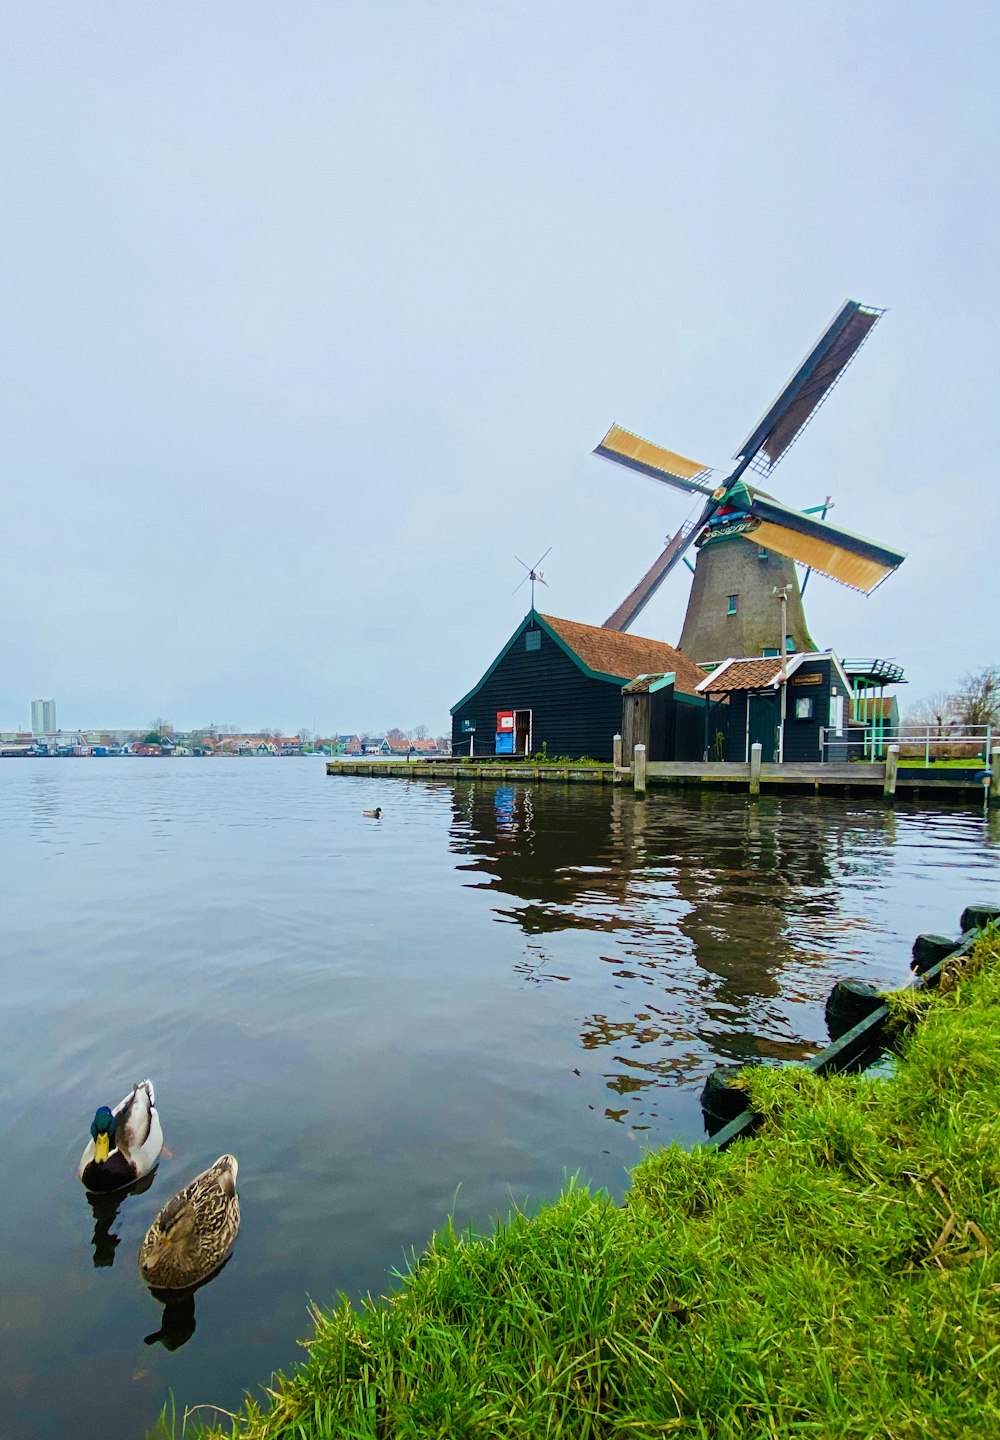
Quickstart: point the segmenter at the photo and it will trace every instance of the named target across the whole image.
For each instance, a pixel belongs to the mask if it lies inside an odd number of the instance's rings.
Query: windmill
[[[523,584],[530,580],[531,586],[531,610],[535,609],[535,586],[536,582],[548,585],[538,567],[551,551],[551,545],[531,567],[517,557],[514,557],[523,567],[527,573],[523,577],[512,593],[517,593]]]
[[[636,586],[603,625],[610,630],[626,630],[693,543],[699,551],[679,647],[696,662],[720,661],[730,656],[776,653],[780,622],[773,595],[787,586],[787,626],[781,638],[781,649],[815,649],[807,630],[795,560],[847,586],[871,593],[905,558],[902,553],[825,522],[829,503],[810,512],[791,509],[746,482],[748,470],[767,478],[834,387],[884,311],[848,300],[735,456],[736,466],[720,484],[711,482],[712,469],[613,425],[594,453],[696,497],[701,501]]]

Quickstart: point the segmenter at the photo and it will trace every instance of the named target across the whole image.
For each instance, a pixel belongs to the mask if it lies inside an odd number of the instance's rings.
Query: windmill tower
[[[848,300],[738,452],[734,470],[719,484],[710,483],[711,469],[613,425],[594,453],[704,500],[697,516],[686,520],[651,567],[604,624],[607,629],[626,630],[693,543],[699,550],[680,642],[680,649],[698,663],[718,662],[728,657],[815,649],[808,631],[794,561],[868,594],[903,562],[904,554],[829,524],[813,512],[792,510],[746,482],[748,470],[767,478],[839,379],[883,312]],[[777,604],[784,592],[786,605]]]

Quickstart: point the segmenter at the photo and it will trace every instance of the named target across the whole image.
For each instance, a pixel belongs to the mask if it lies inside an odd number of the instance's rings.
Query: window
[[[789,634],[785,638],[785,648],[788,653],[794,653],[795,649],[795,644],[793,635]]]
[[[839,695],[830,695],[830,707],[829,728],[837,735],[843,735],[844,709],[844,697]]]
[[[732,594],[728,596],[728,600],[727,615],[734,615],[737,613],[738,603],[738,594]]]
[[[540,651],[541,645],[541,630],[534,628],[525,631],[525,650],[529,652],[536,651]]]
[[[812,719],[814,702],[812,697],[797,697],[795,701],[795,719]]]
[[[763,651],[763,658],[775,658],[779,656],[779,651],[777,647],[765,647]]]

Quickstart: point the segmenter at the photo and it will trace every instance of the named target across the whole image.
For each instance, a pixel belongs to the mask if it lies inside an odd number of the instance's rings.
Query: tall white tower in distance
[[[55,733],[57,729],[55,700],[51,699],[33,699],[31,707],[31,724],[32,734],[36,736]]]

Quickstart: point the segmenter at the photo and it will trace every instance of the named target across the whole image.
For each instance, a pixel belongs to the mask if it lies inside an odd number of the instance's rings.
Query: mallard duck
[[[382,811],[381,807],[376,807],[373,809],[367,809],[363,811],[363,815],[368,818],[381,819]]]
[[[221,1265],[235,1241],[240,1225],[240,1211],[236,1185],[238,1165],[234,1156],[225,1154],[168,1202],[159,1213],[143,1240],[139,1255],[139,1268],[146,1283],[157,1290],[179,1290],[198,1284]]]
[[[90,1128],[91,1139],[84,1151],[78,1167],[78,1176],[89,1191],[96,1193],[118,1190],[149,1174],[156,1163],[163,1145],[163,1136],[151,1080],[147,1079],[134,1085],[130,1093],[113,1110],[103,1105],[96,1112]]]

